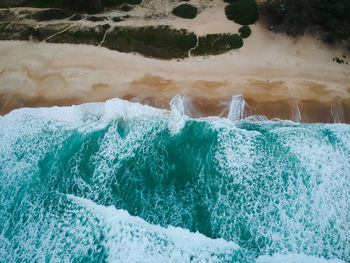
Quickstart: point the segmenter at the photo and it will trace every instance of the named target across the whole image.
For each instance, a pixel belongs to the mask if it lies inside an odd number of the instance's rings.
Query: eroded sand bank
[[[81,45],[53,44],[9,41],[0,42],[0,113],[4,114],[16,108],[76,104],[87,102],[102,101],[116,97],[140,102],[163,108],[169,108],[169,102],[176,94],[185,95],[190,99],[196,111],[195,116],[201,116],[226,114],[228,104],[233,94],[242,94],[249,105],[246,109],[246,114],[256,114],[274,118],[298,120],[296,113],[299,107],[302,122],[350,122],[350,65],[338,64],[332,61],[333,57],[350,56],[342,50],[327,47],[320,42],[308,37],[304,37],[296,42],[287,38],[267,31],[261,25],[253,25],[253,35],[246,40],[243,48],[223,55],[204,58],[198,57],[177,61],[164,61],[146,58],[135,54],[127,54],[96,47]]]

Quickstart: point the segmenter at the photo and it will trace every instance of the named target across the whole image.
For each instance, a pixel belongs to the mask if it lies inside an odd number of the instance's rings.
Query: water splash
[[[239,120],[243,118],[243,114],[245,105],[245,101],[243,97],[244,96],[239,94],[237,95],[232,96],[232,100],[230,104],[228,117],[231,121],[235,121]]]
[[[337,101],[331,105],[331,115],[333,119],[334,123],[340,123],[344,122],[344,110],[341,104]]]
[[[298,103],[295,99],[288,99],[289,103],[292,113],[292,120],[295,122],[301,122],[302,120],[300,109]]]
[[[184,103],[184,97],[180,95],[176,95],[170,102],[170,107],[172,112],[178,115],[183,116],[185,114]]]

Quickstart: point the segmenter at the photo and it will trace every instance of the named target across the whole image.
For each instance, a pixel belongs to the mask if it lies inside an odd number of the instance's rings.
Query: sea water
[[[0,262],[267,262],[314,262],[321,263],[350,262],[350,126],[343,124],[302,124],[289,121],[268,121],[263,118],[242,119],[242,109],[230,119],[214,117],[193,119],[186,116],[180,97],[172,103],[176,113],[117,99],[78,106],[15,110],[0,118]]]

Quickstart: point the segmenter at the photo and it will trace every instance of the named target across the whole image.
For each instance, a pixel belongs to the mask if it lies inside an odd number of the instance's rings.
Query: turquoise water
[[[300,124],[284,121],[247,122],[243,121],[233,122],[224,118],[193,119],[135,103],[115,99],[104,103],[87,104],[79,106],[16,110],[0,118],[0,262],[11,262],[221,262],[350,262],[350,126],[343,124]]]

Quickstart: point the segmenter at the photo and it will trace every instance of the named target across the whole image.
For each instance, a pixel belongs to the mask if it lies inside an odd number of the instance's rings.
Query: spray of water
[[[333,119],[334,123],[340,123],[344,122],[344,110],[341,104],[342,103],[336,102],[331,105],[331,115]]]
[[[184,103],[183,104],[184,97],[180,95],[176,95],[170,102],[170,107],[172,112],[178,115],[183,116],[185,114]]]
[[[237,95],[232,96],[232,100],[230,104],[228,117],[231,121],[235,121],[239,120],[243,118],[243,114],[245,105],[245,101],[243,97],[244,96],[239,94]]]
[[[289,103],[292,113],[292,120],[295,122],[301,122],[302,120],[300,109],[298,103],[295,99],[289,99]]]

